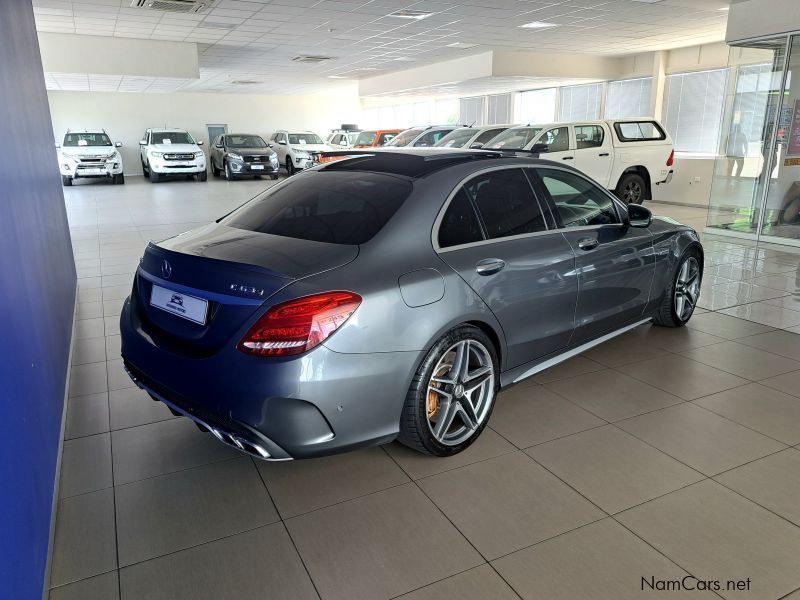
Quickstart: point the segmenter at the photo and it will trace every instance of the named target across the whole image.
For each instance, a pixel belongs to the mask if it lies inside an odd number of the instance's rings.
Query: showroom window
[[[506,124],[512,122],[512,94],[491,95],[487,97],[487,120],[486,124]]]
[[[652,77],[607,82],[605,118],[611,119],[633,117],[650,116]]]
[[[761,142],[764,136],[764,126],[769,96],[775,89],[780,87],[780,82],[776,80],[780,77],[780,72],[775,72],[771,63],[740,66],[737,71],[733,110],[733,121],[732,130],[728,137],[726,154],[731,157],[741,154],[741,149],[735,147],[737,140],[734,131],[738,128],[741,137],[739,141],[744,140],[744,156],[751,157],[761,155]]]
[[[666,128],[673,139],[675,151],[692,154],[716,155],[718,148],[726,89],[727,69],[705,71],[670,75],[666,77],[664,94],[663,121]]]
[[[515,105],[515,116],[514,121],[523,124],[544,124],[554,122],[556,113],[557,88],[544,89],[527,91],[518,94]]]
[[[559,121],[566,122],[581,120],[597,119],[600,117],[602,93],[602,83],[576,86],[560,87]]]
[[[482,126],[485,122],[485,116],[484,111],[486,96],[462,98],[459,101],[459,119],[462,125],[469,125]]]
[[[430,102],[418,102],[413,105],[413,117],[412,122],[416,125],[426,125],[432,123],[431,118]]]
[[[459,103],[458,99],[452,98],[453,99],[436,100],[434,103],[434,119],[433,124],[455,124],[459,123],[458,113],[459,109]]]

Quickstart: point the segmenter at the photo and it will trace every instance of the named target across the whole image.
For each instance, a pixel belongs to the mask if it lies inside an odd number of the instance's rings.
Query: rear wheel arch
[[[620,190],[621,184],[627,175],[632,174],[637,174],[645,181],[644,200],[652,200],[652,180],[648,169],[642,165],[634,165],[626,168],[620,175],[615,188],[618,193]]]

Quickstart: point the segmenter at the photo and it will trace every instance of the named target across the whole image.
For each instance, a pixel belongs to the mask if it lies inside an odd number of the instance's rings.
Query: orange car
[[[352,148],[370,148],[383,146],[404,130],[400,129],[387,129],[385,130],[366,130],[359,133]],[[321,156],[318,161],[321,165],[343,159],[346,156]],[[342,149],[347,151],[347,148]]]

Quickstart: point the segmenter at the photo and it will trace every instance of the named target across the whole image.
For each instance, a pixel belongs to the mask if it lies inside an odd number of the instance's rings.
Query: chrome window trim
[[[454,197],[467,182],[486,173],[502,170],[517,169],[525,170],[526,164],[521,163],[512,165],[497,165],[476,171],[461,179],[451,191],[440,209],[434,221],[431,234],[431,240],[434,251],[438,253],[467,248],[475,246],[536,236],[558,232],[555,228],[542,231],[498,238],[492,238],[445,248],[440,247],[438,240],[440,227],[445,213]],[[532,195],[544,217],[545,211],[531,183],[528,182]],[[527,177],[523,170],[523,175]]]

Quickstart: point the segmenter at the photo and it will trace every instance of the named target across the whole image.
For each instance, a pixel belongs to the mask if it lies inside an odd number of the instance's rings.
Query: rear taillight
[[[272,307],[258,320],[239,343],[237,348],[248,354],[260,356],[283,356],[299,354],[311,349],[321,343],[346,321],[360,305],[362,298],[357,294],[345,291],[334,291],[304,297],[282,303]]]
[[[671,167],[674,165],[674,160],[675,154],[674,149],[673,149],[666,163],[666,166]]]

